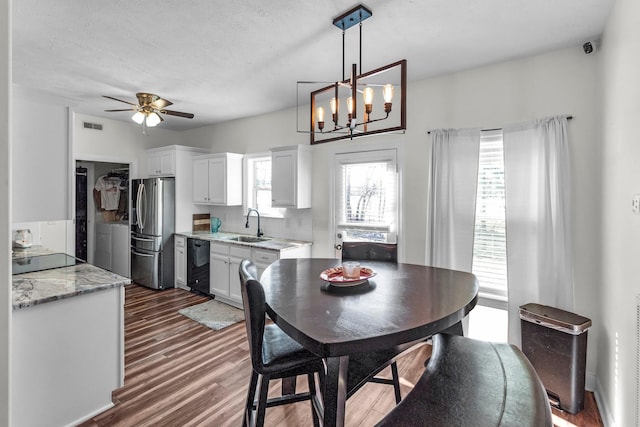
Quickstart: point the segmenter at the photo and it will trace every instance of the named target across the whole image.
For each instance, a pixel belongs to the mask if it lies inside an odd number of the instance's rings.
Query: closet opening
[[[122,163],[76,160],[75,169],[75,257],[84,261],[126,277],[130,277],[129,242],[129,206],[130,164]]]

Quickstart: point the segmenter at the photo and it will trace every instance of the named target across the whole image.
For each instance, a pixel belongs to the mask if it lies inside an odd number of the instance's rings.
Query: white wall
[[[636,378],[636,295],[640,293],[640,282],[638,278],[638,261],[640,257],[640,217],[630,212],[630,202],[633,194],[640,194],[640,168],[637,163],[640,158],[640,129],[637,124],[640,113],[640,57],[637,53],[640,40],[640,27],[637,20],[640,15],[640,3],[636,0],[617,0],[609,18],[603,38],[603,76],[602,81],[603,103],[602,130],[602,204],[602,271],[598,299],[602,312],[598,345],[598,388],[599,406],[608,425],[623,426],[637,425],[636,414],[637,407]]]
[[[69,156],[68,145],[68,110],[63,101],[14,85],[11,101],[12,115],[12,181],[14,186],[12,195],[13,219],[21,222],[45,220],[62,220],[68,218],[68,160]]]
[[[0,229],[0,277],[5,277],[4,281],[7,285],[1,287],[0,296],[0,425],[10,425],[10,383],[9,379],[10,371],[9,349],[10,349],[11,314],[12,310],[11,286],[10,263],[11,188],[11,130],[10,125],[12,112],[10,107],[11,89],[11,18],[10,8],[11,1],[0,2],[0,29],[5,29],[0,31],[0,207],[0,224],[4,225]]]
[[[598,137],[599,131],[598,54],[586,56],[579,45],[571,48],[536,56],[410,83],[407,92],[407,130],[405,135],[384,135],[313,146],[313,256],[333,256],[333,237],[329,229],[329,168],[332,152],[347,147],[367,147],[373,144],[386,143],[398,146],[401,154],[404,230],[400,242],[405,263],[424,263],[425,249],[427,131],[436,128],[497,127],[557,114],[569,114],[574,117],[569,126],[572,165],[573,197],[572,225],[574,234],[575,268],[575,312],[592,319],[595,325],[599,324],[598,301],[600,252],[598,235],[599,217]],[[296,133],[296,111],[292,109],[184,132],[184,143],[217,151],[248,152],[266,151],[270,147],[309,143],[308,135]],[[599,329],[595,327],[590,331],[587,368],[589,385],[593,386],[597,360],[596,345]]]
[[[141,126],[133,122],[129,123],[121,121],[96,117],[78,113],[73,113],[73,146],[72,151],[75,159],[123,163],[132,163],[135,170],[131,170],[131,178],[139,177],[136,173],[140,170],[139,165],[146,158],[144,150],[152,148],[176,144],[181,144],[182,137],[180,132],[157,128],[149,129],[149,135],[142,134]],[[92,123],[98,123],[103,125],[103,130],[85,129],[82,124],[86,121]]]
[[[32,239],[33,245],[39,245],[56,252],[61,252],[70,254],[74,253],[73,247],[67,247],[67,242],[75,238],[75,231],[73,222],[69,220],[60,220],[56,221],[43,221],[16,223],[12,223],[12,233],[21,229],[29,229],[32,234]]]

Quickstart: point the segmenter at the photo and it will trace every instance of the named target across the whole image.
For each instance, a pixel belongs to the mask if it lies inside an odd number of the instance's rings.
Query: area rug
[[[187,317],[214,330],[219,330],[244,320],[244,311],[215,300],[211,300],[206,302],[179,310],[178,313]]]

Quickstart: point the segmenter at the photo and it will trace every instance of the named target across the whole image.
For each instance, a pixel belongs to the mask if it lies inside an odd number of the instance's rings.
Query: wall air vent
[[[103,125],[102,124],[86,122],[83,122],[83,127],[86,129],[91,129],[98,130],[102,131],[103,127]]]

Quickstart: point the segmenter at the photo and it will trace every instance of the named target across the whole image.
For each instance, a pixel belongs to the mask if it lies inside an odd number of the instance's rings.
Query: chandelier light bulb
[[[317,120],[318,128],[322,131],[324,127],[324,109],[323,107],[319,107],[316,111],[317,111],[317,115],[318,121]]]
[[[374,92],[372,87],[366,87],[363,91],[363,97],[365,108],[365,112],[368,116],[372,111],[372,108]]]
[[[347,100],[347,106],[348,114],[353,114],[353,99],[352,97],[348,97]]]
[[[363,94],[364,104],[367,105],[371,105],[373,102],[374,93],[373,88],[369,87],[367,87],[363,90]]]
[[[332,114],[336,114],[338,108],[339,102],[334,96],[330,101],[330,106]]]
[[[385,103],[391,103],[393,98],[394,90],[394,86],[391,84],[386,84],[383,88],[383,95]]]

